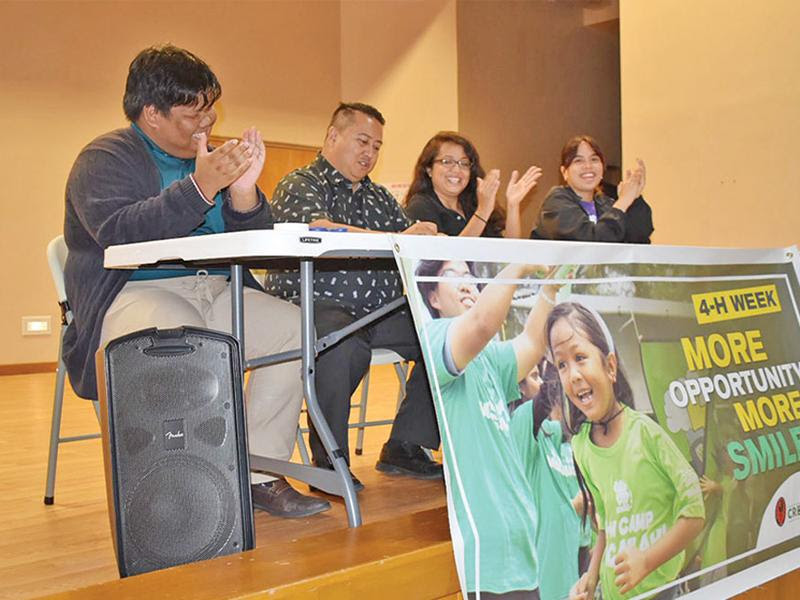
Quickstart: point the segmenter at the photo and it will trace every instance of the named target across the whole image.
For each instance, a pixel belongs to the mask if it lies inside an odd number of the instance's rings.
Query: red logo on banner
[[[783,526],[786,519],[786,512],[787,514],[786,506],[786,502],[784,498],[780,497],[777,502],[775,509],[775,517],[776,521],[779,526]]]

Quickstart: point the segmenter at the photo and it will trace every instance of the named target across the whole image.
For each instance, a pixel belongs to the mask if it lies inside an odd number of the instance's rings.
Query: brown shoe
[[[292,487],[283,477],[273,481],[256,484],[251,484],[252,499],[254,507],[276,516],[287,518],[298,518],[310,516],[331,509],[329,501],[316,497],[303,495]]]

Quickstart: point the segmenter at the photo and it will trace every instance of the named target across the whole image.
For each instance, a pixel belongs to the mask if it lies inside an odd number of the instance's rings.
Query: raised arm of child
[[[455,319],[450,326],[450,341],[453,360],[457,369],[464,369],[474,357],[478,355],[499,330],[507,315],[517,284],[499,283],[508,279],[521,279],[532,273],[546,273],[546,268],[539,265],[519,264],[509,264],[494,277],[497,281],[489,284],[481,291],[475,304],[467,311]],[[544,321],[542,321],[540,337],[543,335]],[[523,373],[524,377],[535,362]]]
[[[529,314],[522,332],[513,341],[518,367],[518,380],[523,379],[534,365],[538,363],[544,355],[546,348],[545,329],[546,321],[555,303],[556,294],[561,285],[543,285],[537,296],[536,302]]]

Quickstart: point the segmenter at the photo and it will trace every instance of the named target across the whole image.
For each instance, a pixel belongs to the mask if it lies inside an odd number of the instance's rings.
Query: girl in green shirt
[[[556,396],[560,396],[560,386],[553,389],[554,380],[543,386],[536,366],[536,371],[521,381],[519,386],[522,397],[531,396],[516,409],[512,416],[511,429],[522,455],[531,492],[535,499],[539,518],[535,531],[535,545],[539,562],[541,600],[561,600],[567,597],[571,587],[580,575],[579,549],[587,544],[579,515],[573,505],[578,489],[572,454],[567,441],[569,434],[562,428],[560,403]],[[545,363],[548,371],[553,369],[552,365]]]
[[[575,434],[572,443],[579,483],[584,496],[584,520],[587,506],[596,514],[599,532],[588,570],[571,590],[570,598],[590,600],[599,580],[605,600],[629,598],[651,590],[661,592],[657,598],[674,598],[677,588],[668,584],[677,578],[684,561],[684,550],[703,528],[704,508],[697,475],[669,437],[652,419],[634,410],[631,390],[620,368],[611,335],[601,317],[588,307],[575,303],[561,303],[554,308],[546,324],[547,341],[564,392],[569,402],[565,416],[569,427]]]

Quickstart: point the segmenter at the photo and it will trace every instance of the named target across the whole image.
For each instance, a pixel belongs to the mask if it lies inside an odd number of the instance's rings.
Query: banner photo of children
[[[393,243],[423,352],[441,434],[450,527],[460,584],[465,598],[562,599],[655,599],[729,597],[793,569],[800,559],[800,326],[797,249],[754,250],[659,247],[395,236]]]

